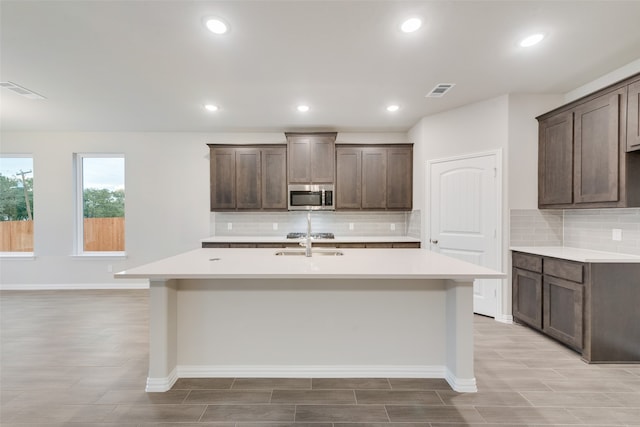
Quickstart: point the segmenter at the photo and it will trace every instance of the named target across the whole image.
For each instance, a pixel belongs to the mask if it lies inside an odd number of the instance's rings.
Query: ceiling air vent
[[[445,92],[446,93],[456,85],[452,83],[442,83],[437,85],[425,96],[428,97],[434,97],[438,98],[444,96]]]
[[[14,83],[9,81],[4,82],[0,82],[0,87],[5,88],[14,92],[29,99],[46,99],[45,97],[30,90]]]

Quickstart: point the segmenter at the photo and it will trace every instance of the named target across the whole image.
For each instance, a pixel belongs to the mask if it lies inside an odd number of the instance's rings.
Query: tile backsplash
[[[561,246],[563,243],[563,212],[560,210],[511,210],[510,219],[510,244],[513,246]]]
[[[338,236],[405,236],[420,237],[420,211],[411,212],[312,212],[312,232],[331,232]],[[212,212],[210,218],[210,228],[212,235],[219,236],[284,236],[290,232],[305,232],[307,227],[307,212]]]
[[[620,253],[640,255],[640,208],[624,209],[564,210],[564,245],[574,247]],[[612,232],[615,228],[622,231],[622,241],[616,241],[612,240]]]
[[[564,246],[636,255],[640,255],[640,208],[628,209],[592,209],[570,210],[511,210],[510,241],[511,246]],[[613,229],[621,230],[622,241],[615,241],[611,238]]]

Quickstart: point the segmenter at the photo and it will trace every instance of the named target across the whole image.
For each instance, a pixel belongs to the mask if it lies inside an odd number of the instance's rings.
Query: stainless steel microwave
[[[290,184],[288,187],[288,210],[335,210],[334,201],[334,184],[315,184],[311,185],[301,184]]]

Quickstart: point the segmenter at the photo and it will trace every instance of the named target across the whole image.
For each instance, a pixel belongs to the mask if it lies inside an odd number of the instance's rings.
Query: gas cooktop
[[[311,233],[311,237],[315,239],[334,239],[335,237],[333,233]],[[293,239],[302,238],[306,237],[306,233],[300,232],[292,232],[287,234],[287,238],[289,239]]]

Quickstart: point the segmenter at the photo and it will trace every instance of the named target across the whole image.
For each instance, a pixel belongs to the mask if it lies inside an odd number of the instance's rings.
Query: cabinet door
[[[335,145],[336,133],[321,133],[317,134],[287,134],[288,148],[288,165],[289,183],[300,183],[304,184],[315,183],[333,183],[335,176]]]
[[[358,148],[348,148],[338,147],[336,150],[336,184],[335,188],[336,194],[336,209],[361,209],[362,169],[362,149]]]
[[[275,148],[262,149],[262,209],[280,209],[287,210],[287,205],[286,152],[286,147],[279,147]]]
[[[583,349],[583,293],[584,285],[549,276],[544,276],[543,331],[549,335],[579,350]]]
[[[363,148],[362,153],[362,209],[385,209],[387,196],[387,153],[385,148]]]
[[[236,209],[235,166],[235,148],[210,148],[210,203],[211,211],[217,210],[232,209]]]
[[[539,206],[569,204],[573,203],[573,112],[564,112],[541,121],[539,125],[539,147],[538,196]]]
[[[236,148],[236,205],[237,209],[261,209],[261,159],[260,150],[255,148]]]
[[[633,83],[628,87],[627,102],[627,151],[640,150],[640,81]]]
[[[412,166],[413,160],[411,147],[403,147],[399,148],[389,148],[387,155],[388,168],[387,173],[387,209],[397,209],[410,210],[412,207],[412,184],[413,180],[412,171]]]
[[[574,122],[575,138],[574,171],[575,203],[604,202],[615,202],[619,200],[619,167],[620,141],[619,137],[620,115],[620,103],[625,90],[621,89],[613,93],[601,96],[579,106],[575,110]]]
[[[513,295],[512,308],[514,318],[535,328],[542,329],[542,275],[540,274],[517,268],[512,269],[512,291]]]
[[[288,158],[288,179],[289,183],[311,183],[311,176],[310,163],[311,153],[310,136],[287,136],[288,142],[288,150],[287,154]]]
[[[333,183],[335,174],[335,137],[329,136],[317,136],[311,139],[310,156],[311,182],[316,183]]]

